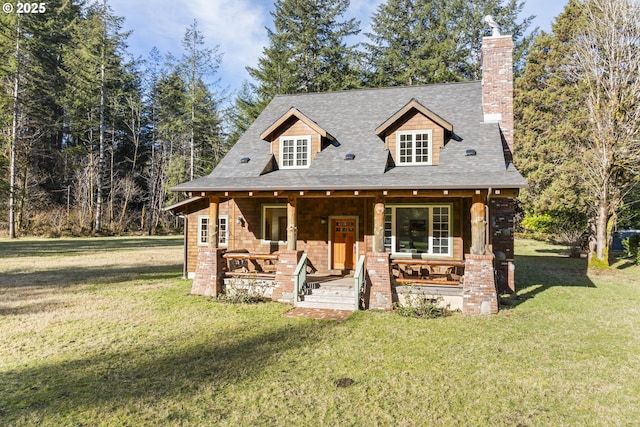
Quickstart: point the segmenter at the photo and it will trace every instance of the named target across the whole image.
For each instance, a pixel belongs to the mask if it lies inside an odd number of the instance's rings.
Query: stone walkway
[[[353,311],[347,310],[324,309],[312,308],[297,307],[290,310],[283,315],[289,317],[299,317],[316,319],[325,320],[331,320],[342,321],[346,319]]]

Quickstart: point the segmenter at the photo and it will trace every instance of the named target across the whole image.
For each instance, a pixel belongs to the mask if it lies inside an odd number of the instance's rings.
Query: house
[[[167,208],[185,216],[186,249],[185,266],[188,275],[194,279],[192,293],[215,296],[224,291],[230,279],[258,279],[274,300],[302,306],[323,280],[345,277],[356,284],[350,292],[352,307],[391,309],[395,301],[406,302],[415,294],[442,298],[454,308],[473,314],[498,312],[498,292],[513,290],[513,231],[514,199],[527,184],[512,163],[513,137],[513,93],[512,60],[513,42],[511,36],[495,35],[483,38],[483,81],[279,96],[275,97],[209,176],[175,186],[172,190],[187,193],[191,198]]]

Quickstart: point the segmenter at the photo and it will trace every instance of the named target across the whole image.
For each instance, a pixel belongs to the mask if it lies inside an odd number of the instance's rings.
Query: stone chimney
[[[513,152],[513,135],[514,129],[513,106],[513,52],[514,44],[511,35],[500,35],[499,32],[494,31],[491,37],[483,37],[482,42],[482,96],[484,121],[498,123],[503,136],[511,153]]]

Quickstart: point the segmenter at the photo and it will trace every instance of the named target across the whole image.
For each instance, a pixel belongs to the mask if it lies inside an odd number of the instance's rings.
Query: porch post
[[[213,249],[218,248],[218,234],[219,212],[219,197],[215,196],[209,196],[209,235],[208,248]]]
[[[487,254],[486,237],[485,200],[487,192],[476,190],[472,198],[471,217],[471,254],[465,254],[465,269],[463,283],[463,304],[462,311],[466,314],[495,314],[498,310],[498,301],[495,281],[494,262],[494,255],[490,250]]]
[[[475,193],[472,198],[471,217],[471,236],[472,234],[471,254],[476,255],[485,255],[486,240],[485,242],[486,228],[484,195]]]
[[[294,197],[289,197],[287,205],[287,250],[294,251],[297,247],[297,218],[296,211],[297,199]]]
[[[384,253],[384,225],[385,207],[384,200],[381,199],[377,199],[375,204],[374,211],[374,225],[373,248],[373,253]]]

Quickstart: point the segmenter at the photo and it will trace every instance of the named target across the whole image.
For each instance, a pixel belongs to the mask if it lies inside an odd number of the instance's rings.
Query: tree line
[[[221,59],[217,47],[207,46],[195,20],[185,31],[181,56],[165,55],[154,49],[145,60],[133,59],[127,51],[127,32],[122,31],[124,18],[114,15],[106,0],[96,2],[68,1],[49,3],[45,14],[3,14],[0,18],[0,49],[5,60],[0,67],[1,101],[0,120],[2,141],[0,187],[4,224],[12,237],[18,234],[81,235],[96,233],[114,234],[135,230],[151,233],[174,228],[162,209],[176,197],[167,191],[169,187],[185,180],[208,173],[226,151],[220,95],[211,83]]]
[[[114,15],[106,1],[68,0],[49,5],[44,15],[0,15],[0,52],[5,60],[0,66],[0,170],[1,220],[10,234],[25,233],[59,235],[143,231],[151,233],[173,230],[172,220],[161,209],[180,197],[167,191],[172,185],[207,174],[275,95],[481,79],[480,40],[489,33],[482,17],[490,14],[515,41],[516,113],[515,163],[531,184],[518,203],[527,223],[543,217],[555,234],[592,235],[598,260],[605,259],[611,231],[618,224],[633,224],[638,198],[638,71],[638,29],[636,0],[571,0],[548,34],[529,28],[533,17],[520,18],[524,0],[386,0],[370,17],[370,33],[361,34],[361,22],[346,17],[350,0],[275,0],[267,33],[268,41],[255,67],[246,67],[251,77],[234,95],[223,92],[215,83],[222,56],[218,46],[206,42],[195,21],[186,29],[180,56],[153,50],[145,59],[132,59],[126,48],[128,34],[122,30],[123,18]]]
[[[524,222],[530,229],[548,232],[561,242],[576,246],[588,241],[591,268],[600,268],[609,266],[609,251],[614,231],[618,228],[640,228],[640,38],[639,3],[635,0],[570,0],[562,13],[557,17],[550,34],[543,33],[536,37],[528,55],[523,73],[517,81],[515,94],[516,134],[515,163],[531,186],[521,194],[520,203],[525,215]]]
[[[195,21],[186,29],[180,56],[153,50],[145,59],[134,59],[127,51],[127,32],[122,31],[124,18],[115,16],[106,1],[69,0],[47,4],[46,14],[4,14],[0,16],[0,49],[5,60],[0,67],[1,100],[0,124],[2,143],[0,185],[2,222],[12,237],[19,234],[74,235],[144,231],[150,234],[173,229],[173,222],[161,209],[180,197],[167,191],[173,185],[207,174],[273,97],[278,94],[474,79],[479,77],[479,41],[484,33],[481,17],[490,12],[503,22],[506,31],[516,35],[522,54],[530,40],[523,36],[531,18],[515,24],[522,5],[515,1],[483,0],[472,7],[463,1],[427,0],[388,0],[372,17],[372,32],[365,43],[348,42],[360,32],[360,21],[345,18],[349,0],[277,0],[273,6],[273,27],[266,29],[269,41],[256,67],[248,69],[253,81],[245,84],[235,97],[224,93],[215,82],[222,55],[218,46],[208,44]]]

